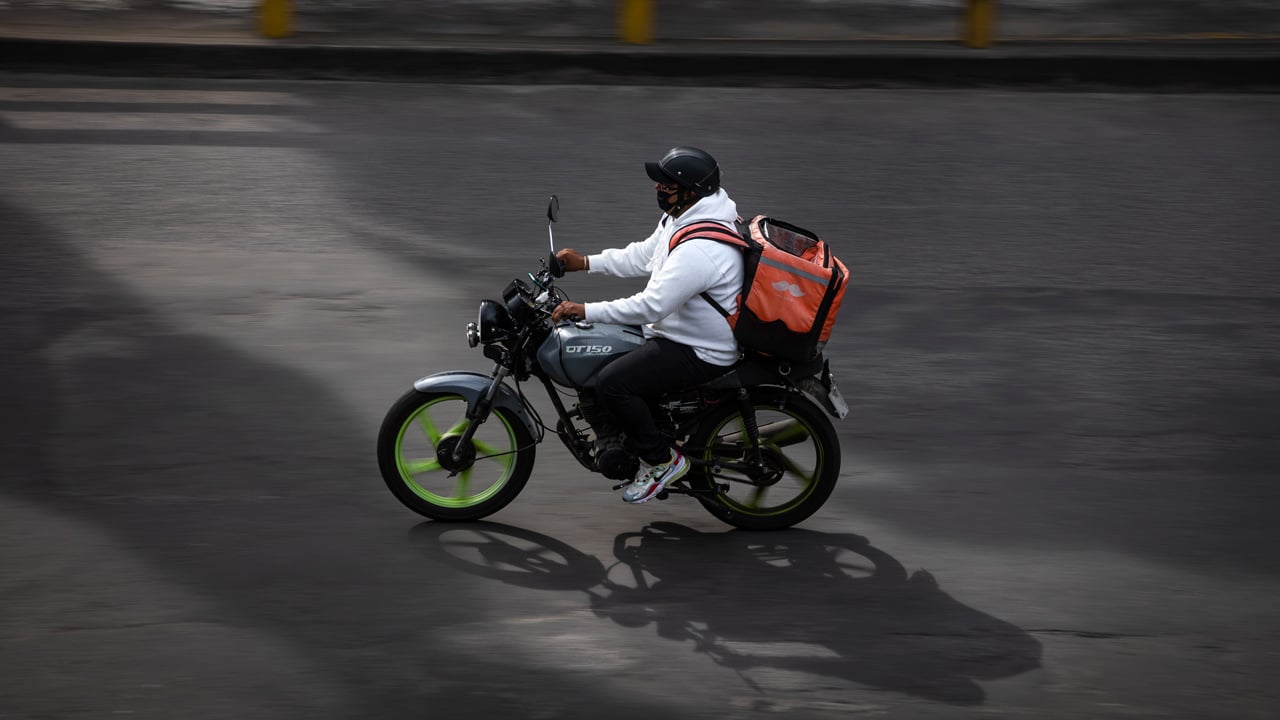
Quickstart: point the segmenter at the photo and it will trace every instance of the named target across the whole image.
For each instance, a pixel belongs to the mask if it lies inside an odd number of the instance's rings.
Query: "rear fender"
[[[468,405],[469,412],[473,411],[492,381],[492,376],[466,371],[446,371],[424,377],[414,382],[414,387],[418,392],[441,393],[454,393],[464,398]],[[518,394],[503,382],[499,386],[493,401],[494,408],[504,408],[509,410],[526,426],[532,438],[541,438],[541,434],[527,406]]]

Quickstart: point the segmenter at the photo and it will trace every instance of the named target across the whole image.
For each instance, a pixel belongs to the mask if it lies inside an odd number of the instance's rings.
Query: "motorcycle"
[[[490,516],[514,500],[532,475],[537,447],[549,433],[556,435],[583,469],[616,481],[614,491],[628,484],[639,468],[639,460],[625,449],[623,435],[595,403],[595,381],[602,367],[645,342],[640,327],[573,321],[552,322],[552,310],[569,296],[555,284],[566,272],[556,256],[552,225],[558,221],[559,201],[553,194],[546,209],[551,252],[538,271],[510,281],[499,300],[483,299],[476,322],[466,325],[466,341],[495,364],[488,374],[455,369],[422,377],[386,412],[376,446],[381,475],[393,495],[410,510],[439,521],[468,521]],[[656,496],[688,495],[718,519],[735,527],[759,530],[788,528],[808,518],[828,499],[839,477],[841,458],[838,436],[829,417],[842,418],[849,412],[823,356],[797,365],[749,353],[723,375],[708,382],[649,400],[661,430],[692,464],[688,473]],[[541,383],[558,417],[554,429],[546,426],[520,385],[532,379]]]

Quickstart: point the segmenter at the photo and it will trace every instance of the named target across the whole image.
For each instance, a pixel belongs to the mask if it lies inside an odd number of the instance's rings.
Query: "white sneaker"
[[[665,463],[653,466],[649,466],[642,461],[640,469],[635,479],[623,494],[624,502],[636,504],[645,502],[653,498],[671,483],[685,475],[691,465],[682,454],[672,448],[670,459]]]

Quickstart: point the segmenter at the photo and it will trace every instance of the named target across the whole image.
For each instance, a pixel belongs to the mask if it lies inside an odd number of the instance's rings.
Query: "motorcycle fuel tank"
[[[603,324],[596,325],[586,323],[560,325],[544,340],[537,353],[538,362],[556,384],[577,388],[592,386],[599,371],[609,362],[643,344],[644,338],[638,327]]]

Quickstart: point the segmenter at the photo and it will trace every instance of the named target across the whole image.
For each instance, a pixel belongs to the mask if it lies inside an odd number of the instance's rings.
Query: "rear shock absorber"
[[[749,444],[749,453],[748,458],[757,468],[763,468],[763,457],[761,451],[758,425],[756,416],[746,388],[738,388],[738,397],[740,409]]]

